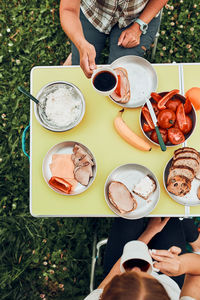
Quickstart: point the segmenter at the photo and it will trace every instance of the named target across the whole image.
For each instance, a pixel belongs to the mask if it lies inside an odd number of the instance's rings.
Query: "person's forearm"
[[[85,38],[83,32],[82,26],[79,18],[80,10],[80,1],[74,0],[68,5],[67,3],[70,1],[66,0],[62,0],[60,3],[60,17],[61,25],[64,31],[72,42],[73,42],[78,49],[80,49],[84,43],[85,42]]]
[[[114,265],[109,273],[101,283],[98,287],[98,289],[104,289],[104,288],[107,284],[108,283],[110,282],[115,275],[119,275],[121,273],[120,270],[120,264],[121,256],[116,263]]]
[[[188,275],[188,273],[185,277],[184,283],[182,288],[180,297],[187,296],[189,296],[195,299],[199,299],[200,283],[200,276],[196,275]]]
[[[139,16],[140,19],[144,22],[148,24],[158,13],[168,1],[169,0],[149,0],[149,1],[146,6],[142,12]]]
[[[138,239],[140,241],[145,242],[143,243],[148,244],[151,240],[157,233],[158,232],[148,231],[144,231],[140,236]]]
[[[187,253],[182,255],[178,258],[180,258],[181,268],[181,273],[184,274],[196,275],[200,275],[200,255],[192,253]]]

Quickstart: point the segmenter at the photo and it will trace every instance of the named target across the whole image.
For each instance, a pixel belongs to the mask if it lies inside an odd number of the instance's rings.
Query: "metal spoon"
[[[20,86],[18,86],[18,90],[27,96],[32,100],[43,109],[44,109],[43,103],[42,105],[38,99],[37,99],[22,87]]]

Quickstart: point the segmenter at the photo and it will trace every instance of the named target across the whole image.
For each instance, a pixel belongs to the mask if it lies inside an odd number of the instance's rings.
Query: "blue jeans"
[[[109,35],[98,31],[87,19],[80,10],[80,19],[82,24],[84,35],[86,39],[89,43],[93,44],[96,50],[96,64],[99,64],[100,55],[105,46],[106,39],[109,37],[109,53],[108,62],[109,64],[118,58],[127,55],[134,55],[143,57],[145,53],[145,49],[149,49],[154,40],[156,34],[160,23],[160,16],[155,18],[149,23],[148,30],[146,34],[142,34],[140,38],[140,43],[138,46],[131,48],[125,48],[117,45],[119,37],[124,30],[132,25],[132,24],[124,28],[120,29],[117,24],[113,27]],[[79,65],[80,63],[79,53],[77,49],[72,42],[72,65]]]

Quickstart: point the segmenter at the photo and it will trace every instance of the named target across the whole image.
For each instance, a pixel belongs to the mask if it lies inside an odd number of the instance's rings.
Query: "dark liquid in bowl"
[[[95,76],[93,80],[93,83],[96,89],[100,91],[105,92],[113,89],[116,83],[116,79],[114,75],[108,71],[102,71]]]
[[[149,268],[149,263],[141,259],[132,259],[125,261],[123,265],[124,269],[127,271],[131,271],[132,268],[137,267],[141,269],[141,271],[146,272]]]

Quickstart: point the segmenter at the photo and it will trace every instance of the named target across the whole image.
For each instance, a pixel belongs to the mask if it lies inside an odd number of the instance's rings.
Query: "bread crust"
[[[199,165],[199,163],[197,159],[190,157],[178,157],[180,158],[175,158],[172,163],[172,166],[178,166],[182,165],[183,166],[187,166],[191,168],[192,169],[193,169],[195,175],[196,175]]]
[[[149,192],[149,194],[145,197],[139,193],[135,192],[135,188],[134,186],[133,192],[137,195],[144,199],[145,200],[146,200],[151,196],[149,195],[153,194],[156,189],[157,186],[155,181],[151,176],[147,175],[148,178],[149,176],[149,179],[153,182],[154,188],[153,190]]]
[[[177,196],[183,197],[184,196],[191,190],[191,181],[187,178],[184,176],[178,175],[169,180],[169,182],[167,186],[167,190],[171,193]]]

